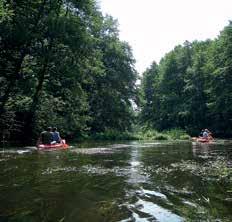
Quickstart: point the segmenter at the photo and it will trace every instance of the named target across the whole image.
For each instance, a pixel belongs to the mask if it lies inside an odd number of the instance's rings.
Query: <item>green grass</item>
[[[156,130],[142,130],[138,131],[135,135],[136,138],[140,140],[188,140],[191,138],[184,130],[178,129],[171,129],[171,130],[160,132],[159,132]]]
[[[135,137],[139,140],[167,140],[169,139],[168,136],[155,130],[142,130],[138,132],[135,135]]]
[[[139,129],[135,132],[122,132],[115,130],[106,130],[105,132],[101,132],[90,135],[82,139],[87,140],[103,140],[101,141],[108,140],[189,140],[191,137],[184,131],[180,129],[174,129],[166,131],[160,132],[156,130],[146,129]]]
[[[89,136],[92,138],[90,139],[99,140],[134,140],[138,139],[132,134],[134,133],[126,132],[122,132],[114,130],[106,130],[108,131],[98,133],[94,133],[96,134]]]
[[[177,129],[173,129],[166,131],[164,131],[164,134],[168,135],[171,139],[178,140],[189,140],[191,138],[184,130],[176,128]]]

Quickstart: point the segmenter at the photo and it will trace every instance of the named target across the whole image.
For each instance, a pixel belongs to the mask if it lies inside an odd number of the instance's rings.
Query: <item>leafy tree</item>
[[[231,129],[232,119],[231,115],[232,111],[232,69],[232,22],[230,22],[229,25],[224,28],[219,37],[214,43],[214,47],[212,51],[212,59],[211,57],[212,65],[212,75],[210,91],[211,91],[210,106],[210,115],[212,122],[212,126],[214,130],[221,134],[226,135],[230,135],[232,128]]]
[[[209,85],[210,76],[206,66],[208,62],[208,50],[210,46],[211,42],[209,40],[204,42],[194,42],[192,45],[193,52],[192,59],[192,65],[188,67],[185,79],[185,85],[183,93],[186,98],[184,106],[183,115],[185,121],[185,125],[190,132],[195,132],[195,133],[199,131],[199,129],[209,127],[208,122],[209,122],[208,117],[208,97],[209,97],[207,89]]]
[[[0,93],[0,117],[11,116],[1,127],[1,134],[3,135],[7,126],[12,126],[13,123],[20,123],[21,135],[17,130],[11,138],[19,138],[27,142],[31,139],[35,139],[40,131],[49,125],[55,125],[61,129],[62,134],[71,138],[92,131],[103,131],[107,129],[128,130],[132,121],[133,113],[131,101],[135,96],[136,71],[134,69],[134,60],[129,45],[119,40],[118,35],[117,24],[112,17],[108,16],[104,18],[99,10],[95,1],[91,0],[80,1],[74,0],[63,1],[59,0],[50,1],[44,0],[38,0],[31,2],[23,1],[1,1],[0,6],[1,21],[0,26],[0,65],[1,73],[0,80],[3,86]]]
[[[186,42],[181,46],[176,47],[163,58],[157,68],[156,78],[150,79],[146,70],[141,88],[145,95],[150,92],[149,96],[144,96],[145,100],[141,113],[142,120],[151,122],[153,128],[160,130],[172,128],[181,128],[187,130],[190,134],[196,134],[202,128],[209,128],[217,135],[229,136],[231,129],[232,93],[231,89],[232,81],[231,76],[232,68],[232,23],[228,24],[217,39],[198,42],[196,41],[192,43]],[[143,84],[147,82],[148,80],[149,84]]]
[[[137,74],[134,68],[134,60],[130,48],[128,44],[119,40],[118,35],[117,23],[111,16],[106,16],[102,27],[100,40],[99,43],[99,47],[102,52],[102,58],[104,70],[103,75],[98,75],[94,78],[94,82],[90,91],[90,114],[92,121],[90,125],[93,132],[100,132],[109,129],[115,129],[120,131],[129,130],[132,122],[133,114],[131,100],[134,100],[136,92],[135,81],[136,83]]]
[[[153,127],[153,124],[155,116],[157,116],[157,112],[154,116],[155,111],[157,110],[158,110],[159,104],[154,105],[154,102],[159,100],[154,98],[155,97],[159,97],[158,88],[159,81],[158,76],[158,66],[156,62],[153,62],[151,66],[143,73],[143,77],[142,79],[141,86],[142,104],[142,108],[140,116],[140,122],[145,122],[148,126]],[[154,109],[155,106],[155,110]]]

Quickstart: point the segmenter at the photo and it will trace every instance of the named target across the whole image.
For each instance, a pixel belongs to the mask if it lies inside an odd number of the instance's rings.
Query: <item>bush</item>
[[[155,130],[147,129],[139,131],[135,134],[135,138],[139,139],[140,140],[179,140],[177,139],[184,140],[189,140],[190,138],[190,137],[184,130],[178,129],[174,129],[167,131],[159,132]]]
[[[135,139],[136,138],[140,140],[168,140],[169,138],[169,136],[159,132],[155,130],[144,130],[139,132],[135,135]]]
[[[190,140],[192,138],[188,135],[181,135],[180,138],[180,140]]]
[[[155,136],[154,139],[155,140],[169,140],[170,139],[167,135],[161,134],[159,134]]]
[[[128,132],[122,132],[115,130],[107,130],[104,132],[97,133],[92,136],[91,137],[95,140],[136,140],[137,138],[132,134]]]
[[[174,129],[167,131],[161,132],[155,131],[157,130],[145,129],[141,129],[134,133],[128,132],[122,132],[115,130],[110,129],[103,132],[95,133],[94,135],[90,135],[89,139],[100,140],[178,140],[176,139],[185,140],[189,140],[190,136],[186,134],[186,132],[180,129]]]
[[[184,130],[180,129],[176,128],[178,129],[173,129],[166,131],[162,132],[167,135],[172,139],[177,140],[179,139],[182,140],[186,140],[190,139],[190,137]]]

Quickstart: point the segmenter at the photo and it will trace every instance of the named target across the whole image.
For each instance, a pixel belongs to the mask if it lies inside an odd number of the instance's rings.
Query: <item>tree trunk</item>
[[[36,112],[39,102],[40,97],[43,90],[44,80],[45,80],[45,76],[48,70],[48,67],[50,59],[51,52],[53,45],[53,39],[51,39],[47,51],[47,55],[46,55],[44,60],[43,65],[38,74],[38,83],[36,87],[35,92],[32,98],[32,103],[30,107],[30,109],[26,118],[25,129],[25,133],[27,136],[27,138],[31,138],[31,140],[34,136],[34,128],[35,122]]]

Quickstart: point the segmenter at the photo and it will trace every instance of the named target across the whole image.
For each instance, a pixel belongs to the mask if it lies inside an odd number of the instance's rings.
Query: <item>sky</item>
[[[168,52],[172,50],[177,44],[182,44],[187,40],[191,42],[195,40],[200,40],[213,39],[218,36],[225,26],[229,24],[229,20],[232,20],[232,0],[97,0],[103,14],[109,14],[118,20],[119,25],[120,37],[121,41],[127,41],[132,48],[134,56],[136,60],[136,69],[140,74],[146,70],[150,66],[153,61],[159,62],[162,57]]]

